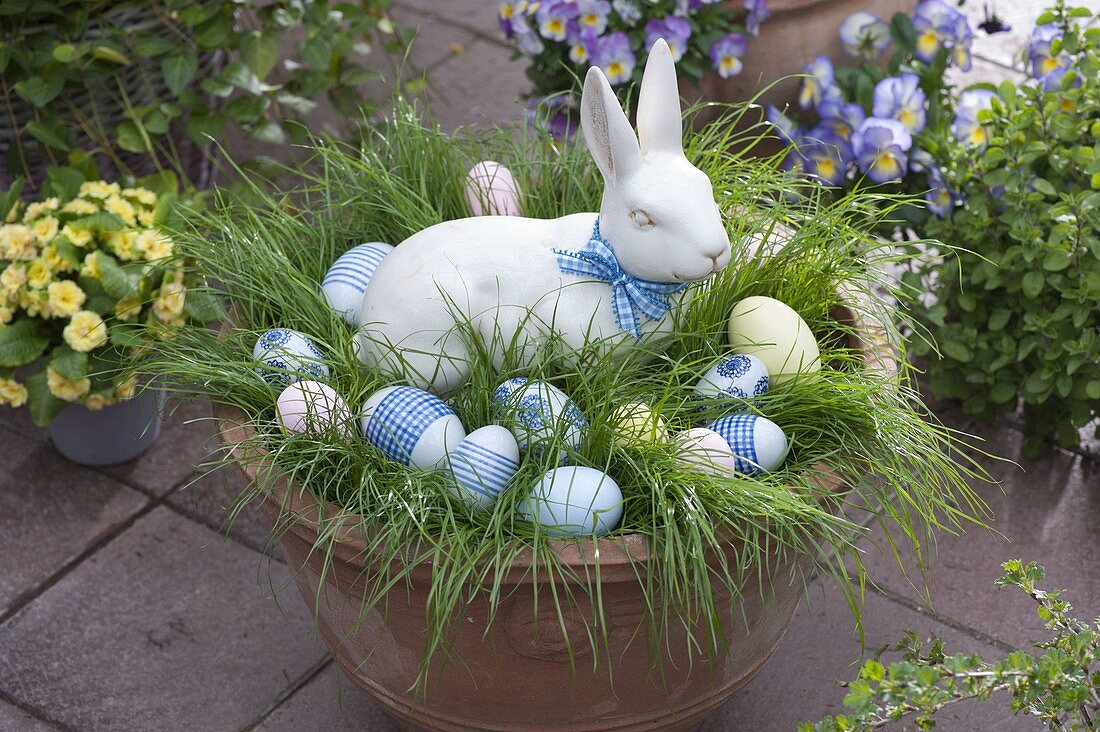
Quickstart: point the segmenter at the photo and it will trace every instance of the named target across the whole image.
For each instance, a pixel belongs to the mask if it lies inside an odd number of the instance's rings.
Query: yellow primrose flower
[[[159,297],[153,302],[153,312],[162,323],[173,325],[177,324],[183,312],[186,297],[183,284],[179,282],[170,282],[162,285]]]
[[[126,400],[130,399],[135,395],[137,383],[137,376],[133,376],[118,384],[115,390],[115,396],[120,400]]]
[[[16,408],[23,406],[26,403],[28,395],[26,387],[13,379],[0,378],[0,404],[6,404],[11,407]]]
[[[17,201],[8,212],[5,218],[5,223],[13,223],[19,220],[23,207],[23,201]]]
[[[0,285],[3,289],[4,294],[9,298],[14,298],[19,289],[27,282],[27,274],[25,266],[19,264],[13,263],[8,265],[0,275]]]
[[[44,261],[40,259],[36,259],[29,266],[27,272],[27,282],[30,287],[36,289],[45,289],[52,279],[52,273],[50,269]]]
[[[138,257],[134,250],[134,245],[137,235],[135,231],[124,231],[122,232],[112,232],[108,238],[108,244],[118,257],[125,260],[133,260]]]
[[[79,190],[80,197],[89,197],[103,200],[109,198],[113,195],[117,196],[121,190],[120,186],[116,183],[109,183],[101,181],[89,181],[82,184]]]
[[[99,269],[98,252],[91,252],[85,256],[80,272],[80,276],[98,279],[102,276]]]
[[[29,204],[23,217],[24,223],[30,223],[45,213],[57,210],[59,203],[57,197],[52,197],[41,202],[33,202]]]
[[[154,220],[154,211],[150,208],[145,210],[139,210],[137,214],[137,224],[144,227],[152,227]]]
[[[79,352],[87,352],[99,347],[106,343],[108,338],[107,329],[101,317],[92,311],[82,310],[72,316],[70,323],[63,329],[63,337],[70,347]]]
[[[61,209],[61,213],[80,215],[91,215],[99,212],[99,207],[93,202],[83,199],[74,199],[64,205]]]
[[[61,256],[56,247],[51,245],[43,249],[40,258],[53,272],[69,272],[75,269],[70,263]]]
[[[128,321],[140,314],[143,304],[141,300],[137,299],[131,300],[123,300],[118,302],[114,307],[114,312],[118,320],[123,321]]]
[[[38,238],[30,227],[20,224],[8,224],[0,227],[0,259],[17,260],[27,260],[34,259],[37,255],[36,243]]]
[[[48,303],[52,314],[56,317],[70,317],[80,310],[86,299],[86,294],[76,283],[70,280],[66,280],[58,282],[53,282],[48,287]]]
[[[91,385],[90,379],[86,377],[73,381],[66,379],[52,368],[52,366],[47,366],[47,385],[50,392],[56,397],[65,401],[72,402],[78,401],[82,397],[89,392]]]
[[[106,211],[115,215],[122,219],[127,225],[132,226],[136,225],[136,211],[131,203],[117,196],[112,196],[106,200],[104,207]]]
[[[134,248],[139,252],[145,255],[146,259],[152,261],[170,257],[173,253],[173,243],[167,236],[154,229],[148,229],[139,233],[134,242]]]
[[[12,308],[6,303],[0,306],[0,326],[5,326],[12,321],[14,314]]]
[[[47,301],[43,296],[43,292],[27,290],[20,294],[20,306],[26,311],[29,316],[34,317],[41,315],[48,316],[49,314]]]
[[[93,239],[93,233],[87,230],[75,228],[67,224],[62,229],[60,233],[64,236],[76,247],[84,247]]]
[[[94,411],[99,411],[118,402],[114,397],[108,395],[97,393],[91,393],[85,398],[83,404],[88,409]]]
[[[152,207],[156,205],[157,197],[152,191],[144,188],[127,188],[122,191],[122,195],[134,199],[143,206]]]

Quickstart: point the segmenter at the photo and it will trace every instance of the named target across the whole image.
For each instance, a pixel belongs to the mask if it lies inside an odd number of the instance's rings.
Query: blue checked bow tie
[[[554,249],[560,272],[593,278],[611,283],[613,292],[612,305],[619,328],[630,332],[637,338],[642,338],[641,323],[646,319],[660,319],[671,309],[670,296],[687,288],[687,283],[647,281],[625,273],[620,267],[610,242],[601,236],[598,217],[591,237],[581,250],[573,251]]]

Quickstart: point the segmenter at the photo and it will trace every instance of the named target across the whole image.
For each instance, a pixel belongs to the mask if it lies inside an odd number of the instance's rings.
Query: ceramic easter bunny
[[[601,69],[592,66],[586,75],[581,104],[582,128],[586,142],[606,183],[599,213],[580,213],[549,220],[494,215],[444,222],[412,235],[381,261],[364,295],[357,339],[361,360],[441,395],[459,387],[469,375],[468,333],[472,326],[484,343],[538,342],[554,331],[570,349],[595,341],[612,347],[670,329],[670,298],[693,281],[709,277],[729,263],[730,243],[707,176],[688,161],[682,150],[681,115],[673,57],[665,40],[657,41],[649,54],[639,97],[637,138]],[[455,319],[462,321],[467,332],[459,332]]]

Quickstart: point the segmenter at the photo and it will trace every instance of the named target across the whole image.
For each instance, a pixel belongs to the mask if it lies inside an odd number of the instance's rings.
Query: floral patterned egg
[[[497,423],[509,428],[515,436],[521,449],[539,451],[545,446],[551,443],[559,445],[558,462],[564,461],[567,455],[566,448],[578,449],[587,424],[582,413],[569,397],[549,383],[520,377],[508,380],[494,390],[492,401],[497,408]]]
[[[744,400],[767,393],[769,386],[769,375],[766,365],[758,358],[751,355],[730,355],[718,362],[707,371],[695,387],[695,395],[702,398],[729,397]]]
[[[253,350],[253,358],[261,364],[254,369],[265,381],[273,386],[283,388],[302,379],[323,380],[330,375],[329,367],[323,362],[324,354],[309,338],[299,332],[284,328],[267,330],[258,339]]]

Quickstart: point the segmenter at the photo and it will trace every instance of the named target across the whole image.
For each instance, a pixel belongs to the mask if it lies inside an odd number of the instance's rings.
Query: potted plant
[[[249,203],[231,201],[188,216],[189,228],[172,235],[199,275],[222,282],[232,319],[220,332],[186,326],[139,362],[175,390],[210,397],[224,423],[228,465],[242,467],[251,479],[249,495],[271,516],[298,583],[341,667],[390,713],[422,728],[687,728],[747,681],[775,650],[813,565],[833,573],[857,610],[862,570],[854,544],[862,529],[842,508],[902,523],[913,541],[941,526],[960,528],[982,510],[948,431],[928,420],[913,391],[899,333],[872,278],[893,250],[861,232],[871,210],[858,194],[833,205],[781,195],[796,179],[764,163],[741,160],[726,151],[731,121],[723,119],[688,137],[685,154],[712,179],[720,210],[749,213],[722,219],[734,248],[731,266],[687,290],[668,335],[609,357],[598,348],[566,348],[552,338],[535,352],[457,323],[472,352],[469,378],[443,401],[423,394],[449,425],[547,424],[504,409],[512,389],[550,382],[572,401],[573,415],[524,452],[494,500],[474,503],[460,489],[453,455],[442,469],[416,468],[415,453],[401,458],[374,423],[395,383],[381,368],[362,364],[348,314],[331,308],[321,284],[336,259],[361,242],[398,242],[432,224],[469,216],[464,174],[483,157],[508,162],[524,212],[539,218],[595,208],[602,182],[585,150],[503,130],[473,140],[446,136],[402,104],[375,135],[353,150],[334,142],[315,143],[316,170],[295,190],[268,192],[258,185]],[[734,305],[756,295],[782,299],[820,343],[820,363],[740,402],[744,417],[765,415],[790,433],[791,453],[768,473],[692,461],[684,433],[731,412],[728,396],[700,392],[701,376],[729,351],[728,321]],[[550,503],[537,491],[562,457],[572,468],[614,477],[622,498],[601,509],[577,508],[596,520],[563,539],[563,520],[538,513]],[[749,241],[769,234],[778,222],[797,223],[791,243],[750,252]],[[294,396],[322,394],[325,409],[296,409]],[[278,343],[291,355],[268,358]]]
[[[0,152],[6,164],[0,182],[5,189],[17,176],[29,180],[28,193],[36,191],[48,166],[65,165],[70,149],[92,152],[107,177],[150,174],[163,168],[184,174],[199,188],[209,183],[210,169],[202,150],[233,127],[261,142],[276,145],[304,134],[295,122],[312,112],[322,94],[343,114],[357,113],[361,100],[356,87],[375,75],[357,60],[370,52],[374,33],[395,39],[393,25],[385,14],[390,0],[366,0],[334,6],[327,2],[272,2],[251,9],[230,0],[196,3],[173,0],[161,3],[12,0],[0,16],[0,67],[8,102],[0,119]],[[292,37],[294,53],[286,57]]]
[[[208,294],[188,290],[192,282],[173,261],[173,241],[160,229],[169,218],[174,194],[145,187],[162,184],[174,191],[175,179],[158,177],[130,187],[98,179],[93,167],[86,166],[51,169],[43,199],[24,205],[17,184],[0,199],[4,222],[0,227],[0,389],[3,404],[17,409],[26,405],[35,424],[48,429],[54,446],[66,457],[81,464],[108,465],[132,459],[150,447],[158,435],[160,392],[121,367],[125,357],[146,345],[143,337],[169,338],[173,328],[190,319],[211,320],[218,317]]]

